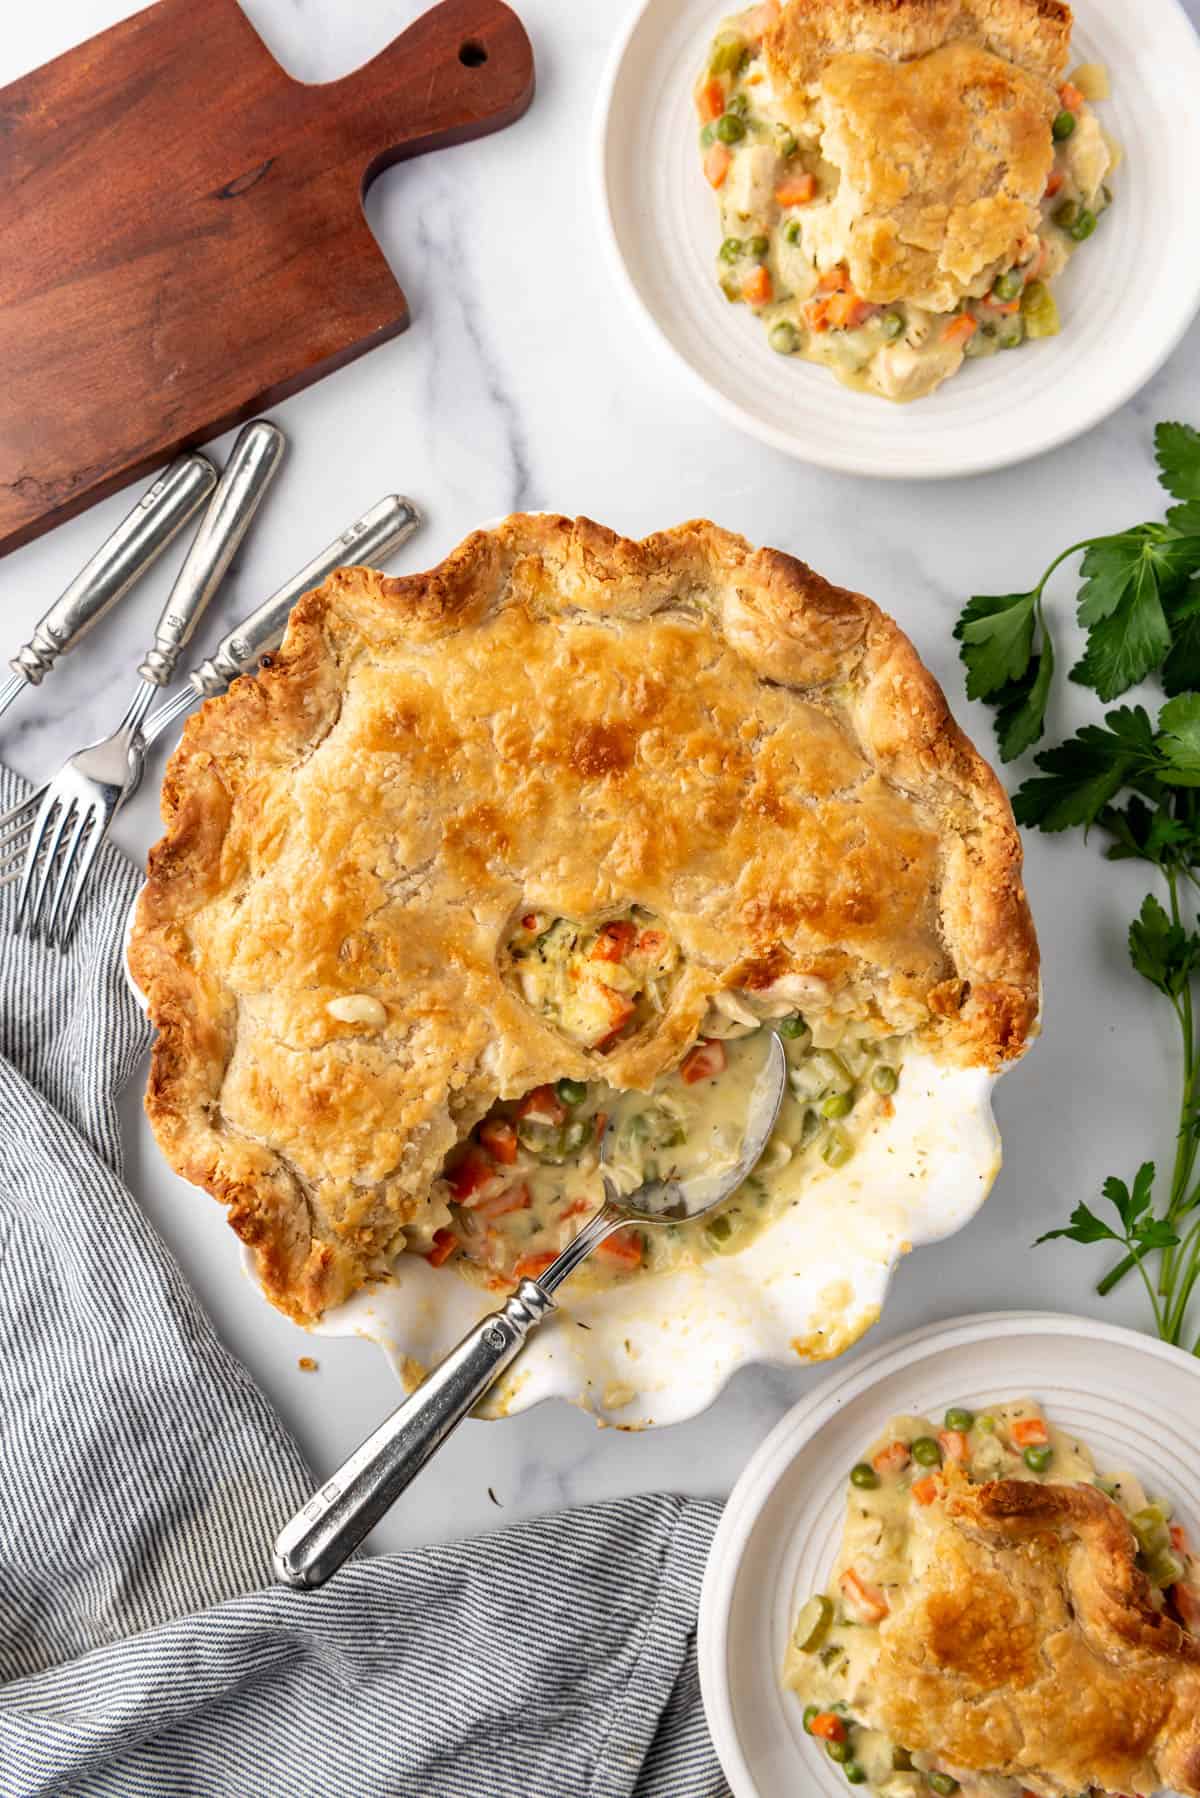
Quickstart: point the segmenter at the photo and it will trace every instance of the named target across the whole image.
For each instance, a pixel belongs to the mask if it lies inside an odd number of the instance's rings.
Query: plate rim
[[[746,1464],[731,1491],[709,1549],[698,1610],[697,1661],[705,1717],[721,1766],[735,1798],[762,1798],[741,1748],[725,1673],[732,1603],[745,1551],[758,1520],[787,1468],[816,1433],[843,1405],[862,1396],[876,1382],[936,1349],[967,1346],[1036,1330],[1049,1335],[1084,1335],[1185,1367],[1200,1381],[1200,1358],[1144,1332],[1086,1316],[1052,1311],[986,1311],[928,1323],[872,1348],[824,1380],[781,1418]]]
[[[1065,426],[1051,426],[1034,448],[1025,449],[1016,440],[1010,450],[983,456],[964,467],[961,453],[912,470],[899,467],[896,458],[872,457],[865,466],[854,450],[823,452],[818,439],[802,447],[795,434],[777,428],[714,388],[671,338],[635,283],[622,253],[607,180],[609,127],[617,89],[633,38],[648,12],[663,5],[665,0],[638,0],[604,64],[592,125],[591,176],[604,256],[649,344],[666,351],[671,363],[718,415],[748,435],[796,461],[836,473],[889,482],[967,480],[1037,460],[1092,432],[1134,398],[1161,370],[1183,341],[1200,312],[1200,255],[1197,260],[1189,298],[1182,306],[1175,326],[1148,356],[1138,360],[1135,370]],[[1200,33],[1179,0],[1151,0],[1188,34],[1200,74]]]

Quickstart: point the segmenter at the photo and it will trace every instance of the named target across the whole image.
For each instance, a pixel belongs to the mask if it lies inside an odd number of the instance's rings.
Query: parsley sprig
[[[1135,1269],[1146,1285],[1158,1334],[1176,1345],[1186,1341],[1190,1305],[1200,1280],[1200,1014],[1194,987],[1200,971],[1200,934],[1188,912],[1200,892],[1200,431],[1168,422],[1154,434],[1159,478],[1175,502],[1164,520],[1075,544],[1055,560],[1035,588],[1026,593],[975,597],[966,605],[955,631],[967,669],[967,692],[995,706],[1001,757],[1011,761],[1041,740],[1057,662],[1044,593],[1051,576],[1070,558],[1082,554],[1077,616],[1087,642],[1070,676],[1108,702],[1155,674],[1166,698],[1154,720],[1143,705],[1121,705],[1035,758],[1039,772],[1024,782],[1013,799],[1018,822],[1049,832],[1099,829],[1108,838],[1108,858],[1148,863],[1162,881],[1166,902],[1149,893],[1128,933],[1132,967],[1172,1006],[1181,1038],[1179,1123],[1169,1177],[1160,1196],[1156,1163],[1143,1161],[1130,1185],[1112,1175],[1101,1190],[1116,1219],[1115,1228],[1081,1202],[1065,1226],[1038,1239],[1115,1244],[1126,1252],[1096,1288],[1104,1295]]]

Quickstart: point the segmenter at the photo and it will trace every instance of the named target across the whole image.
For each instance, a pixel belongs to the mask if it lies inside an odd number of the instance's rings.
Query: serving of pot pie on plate
[[[960,1793],[963,1798],[1060,1798],[1155,1792],[1168,1786],[1193,1798],[1200,1792],[1200,1557],[1167,1499],[1149,1497],[1133,1473],[1100,1473],[1084,1440],[1055,1426],[1031,1400],[972,1410],[953,1405],[940,1420],[904,1415],[894,1418],[848,1474],[843,1539],[827,1590],[810,1597],[795,1620],[783,1677],[805,1705],[803,1725],[850,1782],[891,1798]]]
[[[521,514],[470,537],[435,570],[401,580],[348,568],[298,604],[280,653],[189,721],[162,788],[164,824],[130,937],[129,962],[158,1030],[146,1103],[153,1130],[174,1169],[221,1200],[268,1298],[302,1323],[345,1309],[407,1362],[426,1360],[524,1274],[536,1274],[601,1199],[596,1139],[607,1123],[627,1181],[737,1148],[744,1097],[770,1030],[783,1036],[791,1066],[789,1098],[763,1163],[723,1212],[701,1225],[623,1234],[567,1290],[567,1312],[522,1359],[521,1402],[557,1389],[632,1423],[688,1414],[746,1357],[837,1354],[874,1321],[897,1256],[966,1220],[983,1200],[999,1163],[989,1087],[1029,1044],[1039,1007],[1036,944],[1023,891],[1019,845],[1004,792],[949,716],[943,696],[900,630],[870,601],[701,520],[633,543],[583,519]]]
[[[1117,153],[1091,104],[1109,93],[1105,70],[1088,64],[1067,79],[1072,13],[1058,0],[768,0],[724,20],[709,49],[695,92],[703,171],[719,202],[720,234],[715,276],[727,300],[748,305],[762,319],[772,350],[824,364],[845,384],[898,402],[922,398],[972,360],[1057,334],[1061,319],[1052,286],[1073,250],[1092,236],[1111,202]]]

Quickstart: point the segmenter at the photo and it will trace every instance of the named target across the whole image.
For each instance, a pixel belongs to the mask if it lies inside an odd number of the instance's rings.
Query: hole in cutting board
[[[459,61],[468,68],[476,68],[485,64],[488,60],[488,53],[486,47],[481,43],[475,40],[469,40],[460,47],[459,54]]]

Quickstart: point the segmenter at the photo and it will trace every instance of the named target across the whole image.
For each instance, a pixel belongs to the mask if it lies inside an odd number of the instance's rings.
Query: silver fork
[[[0,820],[0,854],[8,834],[34,813],[12,925],[39,932],[48,944],[66,944],[98,853],[135,772],[131,765],[150,706],[173,676],[177,661],[223,576],[276,471],[285,443],[276,427],[260,419],[241,431],[160,617],[154,644],[139,667],[140,681],[115,731],[73,755],[48,784]]]
[[[261,657],[280,646],[291,610],[299,598],[338,568],[350,562],[384,562],[421,525],[421,513],[409,499],[392,494],[377,502],[250,615],[229,631],[210,656],[187,676],[187,685],[150,716],[129,750],[126,785],[120,804],[138,789],[147,748],[200,699],[218,694],[239,675],[253,673]],[[16,882],[23,850],[14,850],[6,857],[0,845],[0,887]]]

